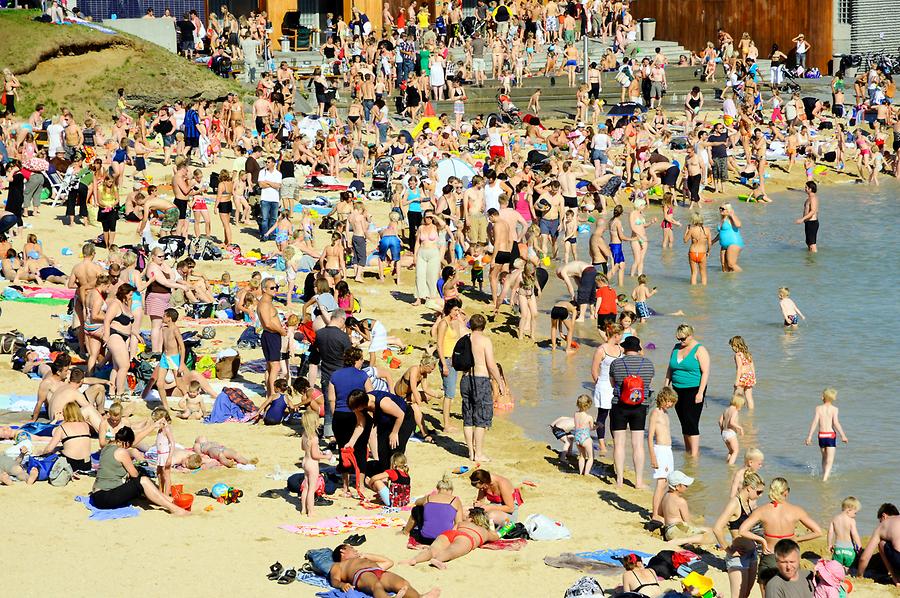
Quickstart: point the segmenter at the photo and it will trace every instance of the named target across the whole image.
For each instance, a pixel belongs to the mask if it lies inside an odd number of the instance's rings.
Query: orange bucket
[[[179,507],[188,511],[190,511],[194,499],[194,495],[187,493],[181,493],[174,497],[173,502]]]
[[[170,494],[173,499],[177,498],[177,497],[183,493],[183,485],[172,485],[170,488]]]

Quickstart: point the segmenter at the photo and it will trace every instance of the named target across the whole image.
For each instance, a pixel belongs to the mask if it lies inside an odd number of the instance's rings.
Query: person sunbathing
[[[490,520],[483,508],[476,507],[469,510],[467,517],[453,529],[444,532],[438,536],[430,546],[420,552],[412,559],[404,562],[411,566],[426,562],[439,569],[447,569],[446,562],[462,557],[488,542],[496,541],[501,539],[493,530]]]
[[[330,581],[333,586],[345,592],[355,589],[374,598],[388,598],[389,592],[394,593],[394,598],[437,598],[440,594],[440,590],[436,588],[422,595],[410,585],[408,581],[396,574],[388,571],[394,564],[392,560],[376,554],[360,553],[352,546],[342,543],[334,549],[332,556],[335,563],[330,570]]]
[[[201,456],[204,455],[228,467],[233,467],[237,464],[245,465],[258,463],[258,458],[248,458],[240,454],[235,450],[215,442],[211,442],[204,436],[198,436],[195,440],[193,447],[194,452]]]

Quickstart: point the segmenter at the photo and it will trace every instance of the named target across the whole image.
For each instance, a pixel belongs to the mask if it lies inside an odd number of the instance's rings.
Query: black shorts
[[[805,239],[807,246],[816,245],[817,241],[817,236],[819,228],[819,220],[813,221],[804,221],[805,231]]]
[[[662,178],[662,185],[673,187],[677,184],[678,177],[680,172],[678,166],[672,165],[666,172]]]
[[[189,203],[188,200],[180,199],[175,198],[173,202],[178,211],[179,220],[183,220],[187,219],[188,207]]]
[[[687,186],[689,193],[691,202],[700,202],[700,194],[701,174],[695,175],[689,175],[687,178]]]
[[[704,402],[696,403],[696,396],[700,387],[678,388],[673,388],[678,396],[678,400],[675,406],[676,413],[681,424],[682,432],[683,436],[699,436],[699,422],[701,418]]]
[[[233,206],[231,201],[224,201],[220,202],[217,208],[218,213],[222,214],[226,214],[230,215],[233,211]]]
[[[550,315],[552,320],[568,320],[570,313],[566,308],[558,306],[554,306],[551,310]]]
[[[280,334],[267,330],[263,330],[261,337],[261,342],[264,359],[268,363],[281,361],[281,354],[282,338]]]
[[[117,209],[113,208],[113,209],[99,209],[97,219],[101,223],[103,232],[115,232],[119,213]]]
[[[579,305],[593,304],[596,300],[596,293],[597,289],[596,282],[596,270],[591,265],[582,271],[578,288],[576,290],[576,303]]]
[[[257,116],[255,119],[255,127],[256,131],[260,134],[264,132],[265,128],[265,120],[261,117]]]
[[[185,143],[186,147],[191,148],[199,148],[199,137],[185,137]]]
[[[608,326],[617,322],[617,313],[609,313],[607,314],[599,314],[597,320],[597,324],[599,329],[606,332]]]
[[[494,258],[494,264],[500,265],[511,264],[514,260],[511,252],[501,251],[496,251]]]
[[[134,163],[135,169],[139,172],[143,172],[146,168],[146,159],[143,157],[134,157]]]
[[[10,230],[18,224],[18,217],[13,214],[8,214],[0,218],[0,234],[4,234]]]
[[[609,430],[613,432],[629,429],[633,432],[642,431],[645,429],[647,410],[647,404],[631,406],[620,402],[613,404],[609,416]]]
[[[592,99],[599,99],[600,95],[600,82],[590,83],[589,98]]]
[[[90,502],[96,509],[114,509],[128,506],[135,500],[145,495],[140,481],[140,477],[136,478],[130,478],[121,485],[111,490],[101,490],[93,492],[90,497]]]
[[[601,263],[593,263],[592,265],[595,269],[596,270],[601,272],[605,275],[609,274],[608,273],[608,265],[605,261]]]
[[[570,208],[578,208],[578,201],[576,197],[563,196],[565,207]]]

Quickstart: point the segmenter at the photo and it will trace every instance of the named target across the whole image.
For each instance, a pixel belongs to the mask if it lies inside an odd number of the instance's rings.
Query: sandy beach
[[[189,446],[200,433],[260,460],[255,471],[216,469],[174,474],[174,482],[192,493],[220,482],[242,489],[245,497],[237,505],[222,505],[208,498],[196,497],[191,518],[175,519],[156,509],[145,510],[136,518],[107,522],[88,521],[88,511],[73,499],[90,491],[92,479],[85,478],[58,489],[45,485],[0,487],[0,509],[6,518],[6,554],[12,556],[2,584],[13,595],[134,595],[205,596],[223,592],[314,595],[314,587],[299,584],[285,589],[264,578],[270,564],[278,560],[287,567],[300,567],[309,548],[334,547],[343,537],[307,537],[285,531],[278,526],[305,524],[341,515],[371,515],[354,500],[338,498],[332,507],[318,507],[313,519],[299,516],[296,498],[259,498],[260,491],[283,488],[285,482],[269,479],[275,470],[297,471],[301,439],[289,428],[175,421],[173,426],[177,442]],[[440,586],[446,596],[489,596],[502,589],[523,597],[559,596],[584,573],[545,566],[542,558],[562,553],[622,548],[654,553],[666,547],[659,536],[643,530],[651,494],[628,486],[619,492],[607,478],[579,477],[559,469],[554,451],[524,438],[520,430],[500,416],[487,436],[486,450],[494,461],[482,466],[522,485],[524,516],[539,512],[563,523],[572,531],[572,539],[555,542],[529,542],[521,551],[478,551],[439,572],[427,567],[398,565],[395,570],[421,591]],[[416,347],[395,372],[397,377],[421,356],[427,344],[430,319],[422,319],[425,309],[410,307],[413,272],[404,270],[400,287],[368,277],[364,285],[350,283],[367,316],[377,318],[395,335]],[[409,449],[413,496],[425,495],[446,472],[466,463],[461,431],[437,440],[437,446],[412,442]],[[44,205],[39,217],[28,219],[46,251],[67,273],[77,260],[82,243],[100,233],[99,227],[63,227],[58,217],[62,210]],[[3,330],[17,328],[28,336],[58,337],[63,308],[2,301]],[[503,318],[489,326],[498,359],[508,370],[518,363],[527,363],[535,346],[510,337]],[[364,531],[368,539],[361,550],[382,554],[398,561],[412,556],[397,528]],[[0,364],[0,382],[6,394],[33,395],[39,383]],[[215,279],[227,270],[235,280],[247,280],[254,269],[224,261],[199,264],[197,271]],[[767,185],[768,194],[803,185],[802,164],[789,176],[773,166]],[[197,356],[233,346],[241,327],[219,327],[215,341],[204,343]],[[893,589],[861,580],[853,596],[896,596]],[[620,584],[622,568],[592,575],[608,590]],[[467,505],[475,496],[466,476],[456,476],[455,491]],[[120,222],[117,244],[135,242],[134,224]],[[730,183],[724,196],[707,196],[717,202],[703,205],[705,210],[746,190]],[[244,250],[260,247],[259,241],[244,229],[235,238]],[[389,204],[366,204],[377,222],[385,222]],[[725,573],[712,567],[709,573],[724,596],[728,586]],[[170,171],[156,162],[150,167],[155,182],[165,184]],[[849,181],[848,176],[830,170],[816,179],[824,183]],[[559,397],[561,414],[570,414],[574,397]],[[29,413],[5,414],[2,421],[22,423]],[[712,565],[722,567],[721,551],[703,558]],[[467,312],[474,313],[488,305],[467,299]],[[261,357],[260,350],[242,351],[244,362]],[[425,411],[434,426],[439,406],[433,404]],[[247,382],[260,384],[262,374],[245,374]],[[612,470],[611,456],[599,458],[607,472]],[[546,336],[547,320],[538,323],[539,338]],[[802,547],[824,553],[824,542]],[[134,403],[136,415],[147,412],[143,403]],[[325,243],[325,233],[318,231],[317,246]],[[429,385],[439,389],[438,375],[433,375]],[[522,394],[514,379],[510,380],[515,395]],[[75,253],[70,257],[61,256],[64,246]],[[677,589],[676,581],[667,581],[662,587]],[[578,332],[589,336],[591,322]],[[217,217],[212,230],[221,235]],[[255,394],[250,396],[258,405],[263,399]],[[587,379],[589,372],[570,372]],[[459,417],[458,399],[453,412]],[[659,215],[656,205],[648,212]]]

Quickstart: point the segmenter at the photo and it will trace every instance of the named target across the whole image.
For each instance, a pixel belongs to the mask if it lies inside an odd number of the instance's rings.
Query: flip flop
[[[267,579],[274,581],[279,579],[283,570],[283,565],[279,562],[274,562],[270,567],[270,572],[267,576]]]
[[[209,489],[204,488],[195,492],[196,497],[197,496],[212,497],[211,493]]]
[[[354,534],[349,536],[344,541],[344,543],[355,547],[360,545],[366,542],[366,537],[367,536],[363,535]]]
[[[278,579],[278,583],[282,585],[286,585],[292,583],[296,580],[296,576],[297,574],[295,569],[289,569],[284,572],[282,578]]]

